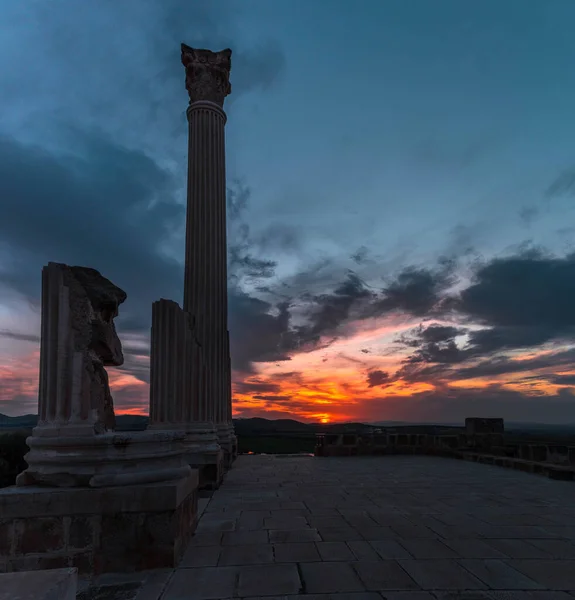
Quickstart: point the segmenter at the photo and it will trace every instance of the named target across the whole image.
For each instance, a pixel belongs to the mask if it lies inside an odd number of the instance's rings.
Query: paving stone
[[[193,546],[216,546],[221,544],[223,533],[216,531],[214,532],[199,532],[194,535],[191,540],[190,544]]]
[[[303,581],[304,588],[307,593],[332,593],[365,591],[365,588],[357,574],[349,563],[304,563],[300,565]]]
[[[459,557],[459,554],[451,548],[442,543],[440,540],[430,539],[398,539],[399,543],[408,551],[410,555],[417,559],[431,559],[454,558]]]
[[[501,539],[526,539],[549,538],[559,537],[558,536],[547,531],[543,527],[527,526],[518,526],[488,525],[476,527],[480,536],[484,538]]]
[[[424,591],[415,591],[387,591],[383,592],[379,598],[383,598],[385,600],[436,600],[434,596],[430,592]]]
[[[523,559],[505,561],[512,567],[548,589],[555,590],[575,590],[575,560],[543,559],[524,560]]]
[[[526,576],[503,561],[495,559],[463,559],[458,561],[461,565],[491,588],[501,590],[521,590],[540,589],[544,586],[542,586]]]
[[[346,543],[353,553],[357,561],[375,561],[382,560],[380,556],[375,550],[371,543],[364,541],[350,541]]]
[[[279,530],[269,530],[269,539],[270,543],[288,543],[311,542],[322,541],[316,529],[309,528],[307,529]]]
[[[278,517],[276,518],[272,517],[264,519],[264,527],[267,529],[277,530],[300,529],[306,529],[309,525],[307,521],[304,517],[294,515],[291,517]]]
[[[195,546],[189,545],[180,563],[179,567],[215,567],[218,563],[221,550],[221,546]]]
[[[366,528],[358,529],[363,539],[367,541],[373,541],[389,539],[396,539],[398,535],[391,527],[387,526],[376,526],[378,527]]]
[[[311,515],[307,520],[311,526],[320,529],[330,529],[343,528],[345,529],[350,527],[347,521],[341,516],[319,516]]]
[[[222,547],[221,550],[218,566],[248,565],[274,563],[273,545],[269,544],[257,544],[255,545],[235,545]]]
[[[572,543],[566,540],[552,539],[536,539],[534,540],[526,540],[532,545],[542,550],[554,558],[567,559],[575,559],[575,544]]]
[[[527,540],[511,539],[487,539],[489,540],[484,540],[488,545],[500,551],[510,558],[519,559],[528,559],[549,558],[550,554],[540,548],[536,547]]]
[[[485,559],[490,558],[497,558],[502,559],[507,558],[507,555],[485,542],[479,539],[455,539],[447,540],[443,539],[442,543],[452,549],[462,558],[481,558]]]
[[[573,600],[574,597],[565,592],[559,591],[507,591],[489,590],[488,595],[489,600]]]
[[[400,544],[398,540],[391,539],[389,540],[382,540],[369,542],[380,558],[381,559],[407,559],[414,558],[403,545]]]
[[[306,543],[284,543],[274,544],[275,562],[279,563],[286,562],[310,562],[321,561],[321,558],[314,542],[308,542]]]
[[[374,592],[352,592],[350,593],[339,593],[317,594],[310,594],[290,596],[278,596],[252,597],[244,598],[244,600],[382,600],[382,596],[378,593]],[[427,600],[422,598],[421,600]]]
[[[366,561],[353,563],[353,566],[367,590],[371,591],[394,590],[417,590],[421,588],[395,560],[383,560],[381,561],[368,562]]]
[[[317,542],[316,546],[323,561],[351,561],[355,560],[355,556],[345,542]]]
[[[424,560],[400,560],[398,561],[401,566],[416,582],[420,587],[426,590],[431,590],[435,589],[444,590],[461,590],[486,589],[487,585],[475,577],[467,570],[452,559]]]
[[[217,600],[234,597],[236,580],[238,575],[238,567],[208,567],[206,568],[183,568],[177,570],[169,582],[161,600]]]
[[[427,527],[414,525],[392,525],[391,528],[396,534],[396,536],[402,539],[417,538],[432,538],[434,539],[438,537],[436,532]]]
[[[441,590],[434,590],[432,593],[434,598],[438,600],[493,600],[493,598],[490,594],[490,591],[476,590],[456,590],[458,591],[451,590],[447,591]],[[510,592],[502,592],[506,594]]]
[[[217,532],[231,531],[235,530],[236,526],[236,521],[231,519],[206,519],[207,514],[199,522],[196,530],[198,533],[203,532],[208,532],[212,531]]]
[[[322,541],[342,541],[346,542],[348,541],[363,540],[364,538],[358,530],[350,527],[340,528],[319,528],[317,529]]]
[[[256,531],[246,531],[240,530],[238,531],[226,532],[223,534],[222,541],[222,546],[239,545],[268,544],[268,533],[266,530]]]
[[[264,568],[251,566],[247,567],[240,567],[238,585],[238,593],[239,597],[265,595],[263,596],[276,595],[294,595],[301,592],[302,585],[296,564],[274,564],[268,565]]]

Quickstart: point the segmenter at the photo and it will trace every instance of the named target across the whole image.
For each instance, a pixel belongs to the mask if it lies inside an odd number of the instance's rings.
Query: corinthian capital
[[[226,49],[218,52],[202,49],[194,49],[182,43],[181,48],[182,63],[186,71],[186,87],[191,103],[204,100],[213,102],[222,107],[226,96],[231,93],[231,85],[229,81],[229,77],[231,66],[231,49]]]

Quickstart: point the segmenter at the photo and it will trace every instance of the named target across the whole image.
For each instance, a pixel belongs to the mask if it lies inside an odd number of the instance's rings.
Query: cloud
[[[545,193],[548,198],[567,195],[575,195],[575,167],[562,171],[555,180],[550,184]]]
[[[376,369],[368,372],[367,375],[367,379],[368,387],[383,386],[389,383],[390,379],[389,374],[381,370]]]
[[[38,343],[40,342],[40,336],[36,335],[16,332],[4,329],[0,330],[0,337],[3,337],[16,340],[23,341]]]
[[[149,323],[151,302],[160,297],[176,297],[180,295],[182,271],[181,264],[161,253],[160,246],[170,231],[183,216],[183,209],[172,200],[173,184],[169,174],[143,153],[126,149],[99,135],[77,132],[70,154],[56,156],[38,147],[26,145],[5,136],[0,136],[0,195],[11,200],[5,204],[0,225],[0,238],[12,248],[19,260],[5,265],[0,282],[33,299],[39,298],[41,267],[50,260],[70,264],[88,265],[97,269],[128,293],[128,303],[123,311],[133,328],[140,329]]]

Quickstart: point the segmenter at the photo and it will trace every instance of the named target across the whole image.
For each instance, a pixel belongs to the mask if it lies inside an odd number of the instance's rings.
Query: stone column
[[[225,124],[227,118],[223,109],[224,99],[231,91],[229,76],[231,65],[231,49],[216,52],[194,49],[182,44],[182,62],[186,70],[186,86],[190,101],[187,113],[189,128],[186,241],[184,296],[184,310],[195,318],[198,338],[206,361],[207,379],[207,400],[217,428],[219,442],[226,454],[231,455],[231,435],[227,415],[229,401],[229,348],[227,334],[227,257],[226,224]]]
[[[212,412],[208,403],[206,361],[198,339],[194,319],[174,301],[162,299],[152,304],[152,318],[150,374],[150,430],[179,430],[185,433],[185,456],[189,465],[200,469],[200,485],[212,487],[219,485],[222,476],[223,454],[219,445]]]

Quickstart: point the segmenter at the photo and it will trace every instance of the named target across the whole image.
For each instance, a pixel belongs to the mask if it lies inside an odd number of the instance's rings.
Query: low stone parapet
[[[575,480],[575,466],[568,465],[568,466],[553,464],[549,462],[542,462],[527,460],[519,458],[484,454],[469,452],[458,452],[456,457],[471,461],[524,471],[525,472],[544,475],[552,479],[573,481],[571,480]]]
[[[466,427],[447,433],[412,433],[407,426],[404,434],[396,428],[371,433],[319,434],[315,451],[315,456],[346,456],[408,454],[430,455],[461,458],[545,475],[554,479],[575,480],[575,446],[547,443],[512,443],[505,437],[503,419],[466,419]]]

